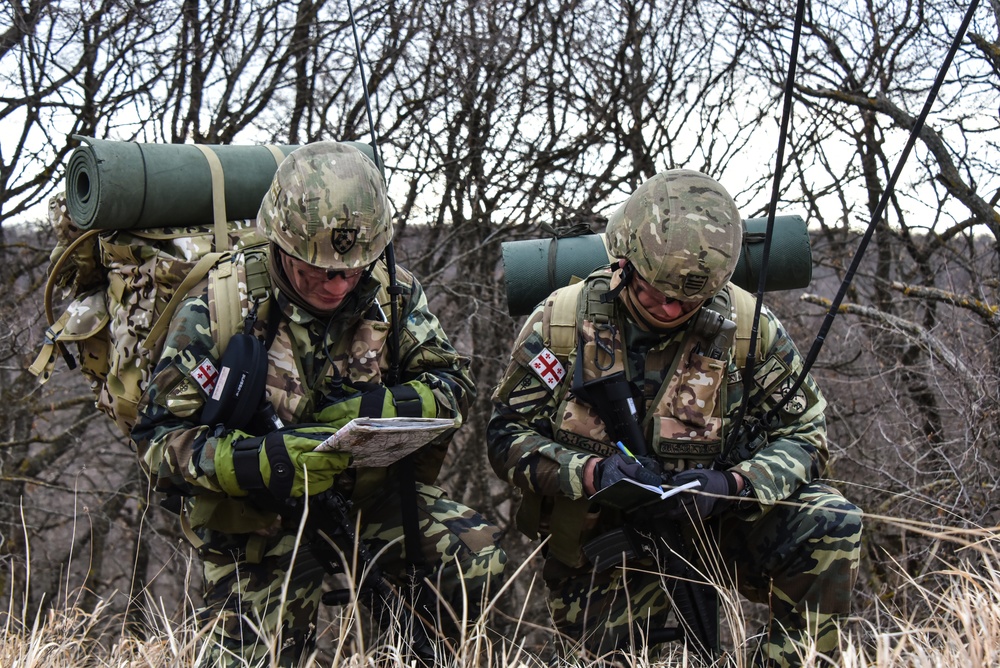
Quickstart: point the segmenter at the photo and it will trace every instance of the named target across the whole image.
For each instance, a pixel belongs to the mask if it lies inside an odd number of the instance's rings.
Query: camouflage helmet
[[[393,231],[384,181],[374,162],[357,148],[339,142],[319,142],[305,145],[290,153],[279,165],[257,215],[257,225],[260,233],[289,255],[312,265],[328,269],[341,270],[365,267],[377,260],[391,240]]]
[[[605,233],[610,255],[629,261],[641,277],[669,298],[681,301],[700,301],[715,295],[730,279],[736,267],[741,248],[743,227],[739,212],[729,193],[714,179],[698,171],[675,169],[660,173],[647,180],[611,216]]]

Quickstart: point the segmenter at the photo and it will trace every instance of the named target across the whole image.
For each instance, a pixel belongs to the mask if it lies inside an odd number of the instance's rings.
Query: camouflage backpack
[[[45,309],[49,325],[40,353],[29,369],[43,384],[50,378],[58,351],[71,369],[78,364],[94,390],[97,407],[108,415],[127,438],[136,420],[136,408],[160,354],[170,318],[186,296],[200,293],[211,281],[219,302],[219,331],[237,333],[245,316],[241,293],[259,294],[270,286],[263,254],[266,243],[258,234],[253,222],[228,222],[223,236],[211,225],[140,230],[83,231],[69,218],[64,195],[49,200],[49,219],[56,229],[57,245],[51,254],[48,280],[45,289]],[[52,301],[56,287],[72,300],[57,319],[53,312]],[[75,359],[65,346],[74,343],[78,352]]]

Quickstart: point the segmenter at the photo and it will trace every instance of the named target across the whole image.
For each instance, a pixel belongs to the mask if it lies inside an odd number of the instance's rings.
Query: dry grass
[[[1000,539],[987,532],[948,532],[938,537],[961,544],[959,563],[946,564],[917,578],[897,569],[903,585],[889,598],[872,602],[845,625],[840,656],[834,663],[807,646],[802,649],[804,666],[858,668],[892,666],[919,667],[958,666],[974,668],[1000,665],[1000,568],[997,561]],[[111,601],[103,601],[93,610],[84,610],[68,595],[46,606],[44,612],[11,608],[4,612],[0,625],[0,666],[14,668],[100,668],[197,666],[209,647],[209,629],[196,625],[193,603],[188,602],[185,615],[170,614],[162,602],[146,600],[142,608],[142,636],[129,631],[137,626],[111,611]],[[488,603],[486,612],[436,665],[443,667],[502,668],[567,665],[553,658],[553,649],[563,643],[551,630],[528,622],[524,616],[530,602],[522,601],[521,617],[510,618],[493,609],[508,593],[502,590]],[[411,665],[401,639],[374,634],[362,608],[352,604],[340,608],[320,626],[318,648],[302,665],[321,666],[405,668]],[[731,651],[747,642],[745,608],[727,592],[722,598],[721,614],[726,635],[723,658],[714,665],[742,668],[747,664],[742,652]],[[673,666],[707,667],[679,642],[629,657],[627,664],[632,667]],[[530,580],[529,597],[542,597],[541,586]],[[523,565],[508,582],[532,576]],[[495,628],[498,622],[506,629],[501,637]]]

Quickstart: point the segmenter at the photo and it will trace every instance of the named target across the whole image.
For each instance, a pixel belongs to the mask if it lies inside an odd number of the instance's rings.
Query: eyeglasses
[[[294,274],[299,280],[313,283],[333,280],[337,278],[349,282],[366,272],[370,267],[347,270],[336,270],[315,266],[293,257],[281,251],[282,258],[287,260],[286,270]]]
[[[670,303],[677,300],[668,297],[658,290],[651,284],[644,279],[636,272],[633,276],[632,284],[635,288],[637,292],[645,293],[650,300],[662,304]]]
[[[629,288],[634,290],[633,295],[647,309],[658,308],[665,308],[674,303],[680,304],[682,313],[688,313],[702,305],[703,300],[695,301],[683,301],[668,297],[634,271],[633,276],[629,284]]]

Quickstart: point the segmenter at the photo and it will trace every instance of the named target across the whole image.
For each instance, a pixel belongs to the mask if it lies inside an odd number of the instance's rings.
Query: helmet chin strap
[[[638,302],[633,293],[627,289],[637,275],[631,263],[626,263],[619,274],[613,275],[611,283],[611,290],[601,295],[601,300],[605,304],[623,293],[622,300],[633,319],[644,331],[669,331],[682,325],[692,318],[700,310],[700,306],[684,313],[672,320],[666,321],[657,318]]]
[[[633,266],[630,262],[626,262],[624,266],[620,269],[619,280],[618,284],[613,286],[609,291],[601,295],[600,300],[603,303],[609,303],[617,297],[632,281],[636,273]]]

